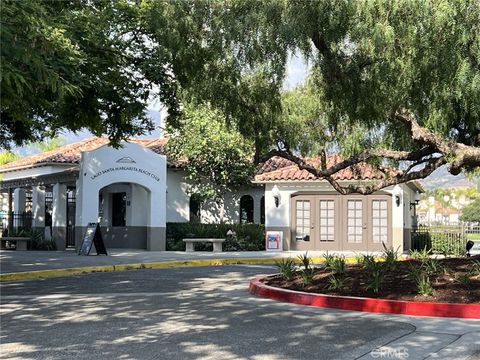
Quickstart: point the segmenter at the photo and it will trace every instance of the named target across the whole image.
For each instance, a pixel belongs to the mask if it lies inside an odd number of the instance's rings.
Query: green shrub
[[[337,276],[331,275],[327,280],[328,283],[327,288],[329,290],[339,290],[345,287],[345,279]]]
[[[306,268],[301,271],[301,275],[303,280],[303,285],[305,286],[310,285],[313,281],[314,272],[312,268]]]
[[[473,275],[471,276],[480,276],[480,260],[473,260],[472,265],[471,271],[469,272]]]
[[[424,227],[419,228],[419,232],[414,233],[412,236],[412,249],[415,250],[426,249],[435,252],[441,253],[446,256],[451,255],[457,256],[465,254],[465,248],[467,237],[459,230],[455,228],[446,228],[433,226],[429,227]]]
[[[410,257],[417,260],[424,260],[428,259],[431,253],[432,252],[425,247],[423,249],[419,250],[418,249],[410,250],[409,253]]]
[[[335,257],[332,263],[331,267],[330,271],[331,270],[335,273],[341,275],[345,274],[346,270],[346,264],[345,257],[343,256],[337,256],[339,257]]]
[[[375,293],[378,293],[381,288],[383,284],[384,274],[383,268],[381,263],[375,262],[374,256],[366,256],[365,259],[364,266],[368,274],[368,282],[365,290],[371,290]]]
[[[252,224],[212,224],[190,223],[167,223],[166,234],[167,241],[166,248],[169,251],[185,251],[185,244],[183,241],[184,238],[225,238],[226,240],[223,245],[224,251],[260,251],[265,250],[265,230],[264,225]],[[208,243],[199,243],[195,245],[195,250],[200,251],[208,251],[212,249],[212,244]],[[232,230],[236,234],[233,236],[227,236],[228,230]]]
[[[311,260],[309,256],[308,257],[308,252],[304,253],[306,254],[298,255],[297,257],[298,259],[304,267],[304,270],[309,270],[310,268]]]
[[[325,260],[325,264],[324,265],[325,269],[330,270],[331,270],[332,267],[334,262],[335,256],[328,253],[328,250],[323,256]]]
[[[362,260],[361,262],[365,269],[366,267],[367,271],[369,269],[371,269],[377,266],[374,255],[369,254],[366,254],[362,255]]]
[[[382,243],[384,249],[383,252],[383,258],[384,258],[387,269],[393,270],[396,268],[398,257],[398,247],[396,251],[392,248],[387,248],[385,244],[386,243]]]
[[[434,291],[430,281],[430,279],[427,275],[423,274],[417,278],[417,288],[420,295],[424,296],[428,296],[433,295]]]
[[[32,229],[15,229],[10,232],[9,236],[14,237],[27,237],[31,239],[27,244],[27,250],[56,250],[56,244],[54,240],[45,240],[42,233],[36,230]]]
[[[274,261],[280,273],[285,280],[290,280],[293,276],[295,272],[295,263],[293,259],[291,258],[283,258],[279,260]]]
[[[370,271],[368,283],[366,287],[367,290],[371,290],[375,293],[378,293],[381,288],[382,288],[383,282],[384,274],[381,268],[382,267],[376,267],[370,270]]]
[[[472,274],[470,273],[464,273],[466,274],[459,275],[454,279],[459,283],[464,286],[466,286],[470,284],[471,280],[470,278]]]
[[[437,259],[429,258],[425,260],[423,260],[421,265],[422,269],[429,275],[438,274],[445,271],[445,268]]]

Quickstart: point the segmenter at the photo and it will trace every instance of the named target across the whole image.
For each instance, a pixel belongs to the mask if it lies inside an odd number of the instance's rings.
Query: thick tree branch
[[[469,146],[464,144],[446,140],[428,129],[419,125],[414,115],[404,110],[394,113],[394,117],[406,125],[411,133],[412,139],[427,145],[434,149],[444,157],[454,159],[448,162],[448,171],[453,175],[458,175],[465,167],[480,167],[480,148],[475,146]]]
[[[354,193],[358,193],[363,195],[367,195],[373,193],[386,187],[415,180],[422,179],[429,175],[441,166],[447,162],[442,156],[441,158],[433,158],[429,160],[424,168],[413,172],[408,173],[404,171],[398,173],[393,176],[388,176],[384,179],[379,181],[372,181],[365,185],[361,184],[350,184],[346,186],[343,186],[331,176],[325,178],[332,186],[336,190],[342,195],[346,195]]]

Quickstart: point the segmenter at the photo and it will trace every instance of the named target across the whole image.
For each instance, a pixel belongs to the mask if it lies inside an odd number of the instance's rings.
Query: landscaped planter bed
[[[310,284],[305,285],[300,271],[296,272],[290,280],[286,280],[280,274],[267,277],[262,281],[268,286],[310,293],[315,293],[342,296],[385,299],[420,302],[429,302],[471,304],[480,304],[480,276],[474,273],[475,261],[480,260],[480,255],[469,258],[450,258],[438,260],[439,268],[438,273],[432,273],[428,275],[433,292],[430,296],[420,295],[417,283],[412,275],[413,269],[421,269],[423,262],[418,260],[398,261],[393,269],[387,269],[388,264],[384,263],[381,264],[383,276],[382,284],[377,293],[368,288],[371,277],[367,269],[361,265],[346,265],[344,274],[338,275],[334,271],[323,268],[313,269],[313,279]],[[338,289],[331,289],[329,279],[332,275],[343,280],[343,285]]]

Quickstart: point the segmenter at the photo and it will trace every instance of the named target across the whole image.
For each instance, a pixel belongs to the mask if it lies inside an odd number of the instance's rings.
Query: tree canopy
[[[169,108],[168,126],[182,129],[182,103],[206,104],[221,112],[226,123],[235,127],[255,147],[255,161],[274,155],[284,156],[315,175],[324,177],[341,193],[370,193],[387,186],[425,177],[444,164],[454,176],[463,170],[476,171],[480,165],[480,2],[476,0],[398,1],[377,0],[341,1],[335,0],[301,1],[289,0],[263,1],[259,0],[113,1],[78,1],[66,2],[2,1],[2,45],[2,121],[0,137],[2,146],[39,138],[62,127],[74,130],[86,127],[97,134],[107,133],[113,141],[149,130],[152,125],[144,115],[148,100],[155,97]],[[367,161],[385,173],[385,179],[376,183],[341,185],[331,176],[341,169]],[[312,66],[308,82],[300,88],[285,93],[283,87],[287,61],[293,53],[303,55]],[[325,157],[331,152],[340,152],[345,160],[328,169],[322,161],[317,168],[303,160],[305,155]],[[401,171],[391,173],[389,166],[399,167]]]
[[[480,222],[480,198],[478,198],[472,202],[468,205],[463,208],[462,213],[460,217],[460,220],[467,222]]]
[[[167,152],[169,156],[183,165],[189,185],[188,191],[201,199],[211,199],[222,200],[225,192],[235,190],[246,184],[253,172],[254,168],[252,160],[253,154],[253,148],[252,143],[248,141],[233,127],[228,127],[222,113],[207,106],[195,107],[190,105],[184,111],[182,116],[179,120],[182,124],[181,130],[172,136],[167,145]]]

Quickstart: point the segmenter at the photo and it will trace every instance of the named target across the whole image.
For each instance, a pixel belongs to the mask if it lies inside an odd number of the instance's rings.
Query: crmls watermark
[[[383,359],[405,359],[409,358],[408,349],[401,347],[399,348],[384,348],[376,349],[371,352],[371,356],[374,358]]]

